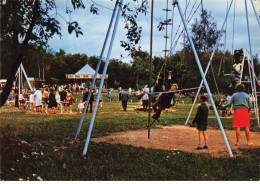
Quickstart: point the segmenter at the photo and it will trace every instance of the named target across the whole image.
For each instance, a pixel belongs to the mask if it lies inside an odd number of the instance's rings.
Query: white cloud
[[[77,20],[83,29],[84,35],[77,38],[73,35],[68,35],[66,26],[64,26],[62,31],[63,35],[62,39],[60,41],[57,36],[49,42],[52,48],[57,51],[61,48],[65,50],[68,53],[84,53],[90,56],[94,55],[99,56],[101,51],[112,13],[112,11],[105,8],[99,7],[99,15],[92,16],[89,11],[88,7],[84,10],[78,10],[72,13],[71,20]],[[249,49],[246,19],[245,12],[244,1],[237,1],[236,6],[236,11],[234,43],[234,49],[244,47]],[[204,0],[203,7],[209,11],[217,22],[218,29],[220,29],[225,18],[227,6],[227,0]],[[248,1],[247,5],[248,5],[250,28],[251,40],[253,54],[258,53],[260,56],[260,33],[259,26],[257,22],[250,2]],[[120,20],[111,56],[111,58],[119,58],[122,53],[125,57],[127,54],[120,45],[120,40],[125,40],[125,34],[126,32],[123,28],[124,26],[121,19]],[[164,49],[165,41],[164,36],[165,32],[158,32],[157,28],[158,21],[154,20],[153,47],[153,55],[162,56],[165,54],[161,51]],[[143,50],[149,52],[150,48],[150,14],[147,14],[147,17],[143,17],[138,20],[143,29],[141,44]],[[165,20],[165,11],[161,10],[166,8],[166,0],[154,0],[154,16],[158,19]],[[233,28],[233,14],[234,8],[232,7],[228,18],[227,41],[227,49],[231,51],[232,46]],[[174,9],[174,30],[175,32],[180,22],[180,17],[177,8]],[[97,3],[110,8],[113,9],[115,1],[103,0],[96,0]],[[65,13],[65,1],[58,1],[59,8],[63,8],[62,13]],[[260,1],[254,1],[256,10],[260,12]],[[190,12],[195,0],[191,0],[187,13]],[[183,12],[185,7],[185,1],[179,1]],[[182,45],[179,45],[175,51],[180,50]],[[199,17],[199,9],[194,17]],[[172,8],[171,2],[168,8]],[[222,43],[224,42],[224,38],[222,38]],[[64,21],[60,21],[65,25]],[[171,12],[168,16],[171,17]],[[107,47],[108,47],[110,42],[109,41]],[[133,0],[127,0],[131,2]],[[198,1],[195,7],[196,7],[199,1]],[[124,59],[128,61],[130,59]],[[105,56],[107,51],[106,49]]]

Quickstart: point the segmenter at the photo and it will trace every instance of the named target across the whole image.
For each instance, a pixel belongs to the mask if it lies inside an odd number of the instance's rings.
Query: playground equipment
[[[18,79],[19,94],[20,94],[21,89],[23,81],[23,74],[25,78],[28,85],[30,89],[30,90],[34,90],[33,89],[30,83],[25,70],[22,64],[23,63],[21,63],[17,71],[15,76],[16,76],[15,86],[17,86],[16,82]]]
[[[247,23],[248,37],[249,41],[250,53],[249,53],[251,58],[250,60],[252,64],[251,63],[252,74],[251,74],[253,77],[250,77],[254,79],[254,73],[253,61],[251,47],[250,33],[249,28],[248,16],[247,7],[247,0],[245,0],[245,5],[246,13]],[[222,26],[221,33],[220,31],[219,37],[217,40],[216,45],[217,46],[220,40],[220,35],[222,34],[225,23],[226,25],[226,20],[230,10],[231,6],[233,2],[233,1],[231,2],[226,15],[226,18],[223,25]],[[196,102],[197,97],[200,92],[200,87],[196,95],[195,99],[193,103],[189,114],[185,123],[186,126],[188,122],[192,111]],[[256,89],[255,80],[251,80],[252,82],[252,90],[255,97],[257,98],[256,91]],[[251,3],[255,13],[257,21],[258,21],[259,26],[260,28],[260,22],[258,16],[257,16],[255,8],[253,3],[252,0],[251,1]],[[214,54],[215,50],[218,47],[215,47],[214,51],[212,53],[211,58],[206,69],[205,73],[207,73],[208,69]],[[255,106],[256,107],[255,112],[258,124],[259,126],[259,117],[257,108],[257,102]],[[239,81],[241,84],[242,74],[243,72],[241,72]],[[239,50],[238,51],[237,49],[238,53],[236,57],[240,56],[241,54]],[[242,66],[244,62],[244,55],[243,57]],[[201,83],[201,87],[203,83],[203,81],[202,80]],[[242,69],[243,71],[243,66]]]
[[[86,108],[88,105],[91,93],[92,93],[94,83],[95,83],[97,72],[99,68],[100,64],[110,31],[112,24],[116,12],[117,10],[117,15],[112,36],[109,49],[104,68],[98,94],[91,120],[86,141],[83,152],[83,156],[86,154],[93,126],[98,105],[98,100],[101,94],[102,88],[104,81],[104,76],[105,76],[112,48],[118,22],[121,9],[117,7],[122,4],[124,0],[117,0],[115,6],[111,19],[103,47],[101,53],[100,57],[93,80],[89,94],[87,99],[87,103],[84,109],[77,131],[75,138],[76,139],[80,131],[80,130],[86,110]],[[212,53],[209,63],[205,72],[205,74],[203,70],[192,40],[185,20],[180,6],[178,0],[173,0],[173,5],[178,7],[178,10],[181,17],[182,22],[193,52],[195,56],[195,59],[202,77],[202,81],[200,87],[198,91],[199,92],[202,86],[202,83],[204,83],[206,89],[213,108],[215,114],[225,143],[230,156],[233,157],[233,155],[229,144],[224,130],[216,108],[213,100],[212,95],[205,76],[209,67],[215,51],[218,45],[220,38],[221,33],[222,34],[223,30],[228,14],[233,2],[233,0],[231,2],[227,12],[226,17],[213,52]],[[151,71],[152,55],[153,21],[153,0],[152,0],[151,25],[150,49],[150,78],[149,93],[151,93]],[[150,102],[149,104],[148,130],[150,128]],[[148,131],[148,139],[150,135]],[[252,5],[253,7],[253,2],[251,0]],[[149,101],[151,100],[149,97]]]
[[[83,155],[85,155],[86,154],[90,139],[96,114],[100,96],[101,94],[107,69],[108,65],[108,61],[109,61],[113,45],[114,39],[116,34],[116,30],[117,28],[121,10],[120,6],[123,4],[123,0],[117,0],[114,8],[110,22],[106,36],[101,53],[99,59],[94,76],[92,81],[90,90],[89,91],[89,95],[88,95],[86,104],[81,117],[77,131],[75,137],[75,141],[79,134],[83,121],[89,102],[97,76],[98,72],[105,49],[109,35],[111,30],[115,15],[116,15],[116,18],[112,35],[111,40],[106,59],[99,88],[97,97],[95,102],[94,111],[93,111],[87,136],[85,144],[83,151]]]

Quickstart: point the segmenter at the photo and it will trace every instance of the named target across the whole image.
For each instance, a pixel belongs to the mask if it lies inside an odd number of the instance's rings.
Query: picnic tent
[[[73,80],[74,84],[81,84],[86,81],[88,80],[92,80],[94,77],[95,71],[88,63],[83,67],[80,70],[74,74],[66,74],[66,79]],[[97,74],[97,79],[99,79],[100,80],[102,76],[101,74]],[[106,74],[105,78],[107,81],[108,77],[108,74]]]

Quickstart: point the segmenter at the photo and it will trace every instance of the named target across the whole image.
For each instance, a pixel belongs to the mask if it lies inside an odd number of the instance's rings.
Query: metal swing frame
[[[83,152],[83,155],[86,155],[90,139],[97,110],[98,104],[98,100],[101,94],[105,76],[107,69],[110,57],[117,28],[121,10],[118,6],[119,4],[123,5],[123,0],[117,0],[115,4],[114,10],[111,19],[107,33],[103,46],[98,63],[95,73],[88,96],[86,105],[82,114],[77,131],[75,136],[75,140],[76,140],[81,128],[86,111],[94,85],[101,61],[107,42],[116,12],[117,12],[116,20],[115,22],[111,40],[106,59],[98,92],[97,98],[95,104],[94,111],[93,111],[87,136]],[[227,148],[229,153],[230,157],[233,157],[233,155],[229,144],[224,130],[216,108],[213,100],[211,92],[205,77],[210,64],[217,46],[220,39],[220,36],[223,31],[224,26],[231,6],[234,0],[232,0],[223,25],[222,30],[217,41],[215,48],[211,56],[210,61],[207,68],[205,73],[204,73],[199,59],[192,40],[184,18],[178,0],[173,0],[173,4],[177,6],[184,26],[195,57],[200,72],[202,77],[201,85],[198,91],[199,92],[202,86],[202,83],[204,83],[214,110],[217,120],[219,125]],[[152,62],[152,38],[153,30],[152,32],[153,22],[153,0],[152,1],[151,26],[150,53],[150,62]],[[251,49],[250,34],[248,30],[249,38],[250,52],[252,54]],[[150,103],[149,104],[149,121],[150,122]],[[151,80],[151,66],[150,68],[150,82]],[[149,87],[150,87],[149,92],[151,92],[151,83]],[[254,6],[252,0],[251,1],[253,8]],[[148,127],[150,127],[150,123],[148,122]],[[257,18],[259,25],[259,27],[260,23]],[[253,68],[253,62],[252,64],[252,70]],[[247,1],[245,0],[245,5]],[[248,19],[247,22],[249,25]],[[255,13],[257,16],[256,12]],[[255,87],[255,82],[254,85]],[[256,91],[255,92],[256,95]],[[150,97],[149,100],[150,101]]]
[[[231,7],[233,2],[233,0],[232,0],[228,9],[225,20],[223,24],[218,38],[214,49],[211,55],[211,57],[209,61],[208,65],[205,71],[205,74],[207,74],[208,69],[212,61],[212,59],[219,43],[221,35],[223,32],[224,25],[226,24],[226,21]],[[247,23],[248,35],[250,51],[250,57],[252,68],[252,75],[254,75],[254,67],[252,59],[251,42],[250,38],[249,23],[248,19],[247,4],[247,0],[245,0],[245,5],[246,13]],[[186,126],[188,122],[193,109],[197,99],[198,95],[200,92],[203,82],[203,80],[202,79],[200,87],[196,95],[195,99],[193,103],[190,111],[186,121],[185,124]],[[253,3],[252,0],[251,1],[251,3],[255,13],[257,21],[258,21],[259,26],[260,28],[260,22],[258,17]],[[255,97],[256,95],[256,89],[255,80],[253,80],[253,86],[252,90],[254,94]],[[259,124],[259,117],[257,103],[256,104],[256,115],[258,126]],[[256,96],[256,100],[257,102],[257,98]],[[253,76],[252,78],[254,79]],[[214,104],[213,102],[212,104]]]

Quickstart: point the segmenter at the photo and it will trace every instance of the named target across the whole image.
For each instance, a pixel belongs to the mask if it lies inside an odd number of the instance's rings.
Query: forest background
[[[22,62],[29,77],[40,78],[44,79],[47,84],[68,84],[65,74],[73,74],[83,67],[87,62],[94,70],[97,66],[98,56],[88,56],[84,54],[70,54],[61,49],[57,52],[48,47],[48,40],[55,35],[61,35],[60,28],[60,24],[56,19],[52,17],[51,11],[55,9],[55,1],[47,1],[44,5],[44,1],[18,1],[4,1],[1,4],[1,57],[1,78],[7,78],[9,90],[18,67]],[[132,59],[130,63],[126,63],[119,59],[110,59],[107,72],[108,76],[108,86],[112,88],[132,88],[136,90],[141,89],[149,83],[149,73],[150,55],[137,46],[140,41],[142,29],[136,21],[136,17],[148,13],[148,1],[137,1],[136,6],[132,10],[127,3],[122,8],[122,16],[126,21],[125,25],[127,41],[121,41],[121,46],[128,50]],[[184,33],[182,40],[183,49],[165,57],[154,56],[152,66],[152,83],[154,83],[159,72],[164,64],[172,67],[172,83],[177,83],[180,89],[194,87],[198,87],[201,81],[201,76],[192,51],[187,38]],[[196,17],[191,24],[190,29],[194,43],[204,71],[207,65],[220,31],[217,29],[216,22],[208,11],[201,9],[200,17]],[[227,92],[230,81],[229,77],[225,77],[224,74],[231,73],[233,64],[233,51],[224,50],[224,44],[220,43],[213,58],[211,67],[206,77],[212,92]],[[77,22],[67,22],[68,30],[70,34],[75,33],[76,37],[80,37],[83,33]],[[71,0],[74,9],[85,8],[83,1]],[[260,70],[259,57],[256,55],[254,60],[255,72],[258,77]],[[1,104],[3,104],[10,91],[7,89],[1,93]],[[94,2],[90,8],[91,14],[98,14],[98,9]],[[165,30],[165,23],[161,21],[157,27],[161,31]],[[98,73],[102,73],[104,62],[102,63]],[[66,14],[71,14],[73,11],[66,10]],[[163,74],[167,75],[165,69]]]

